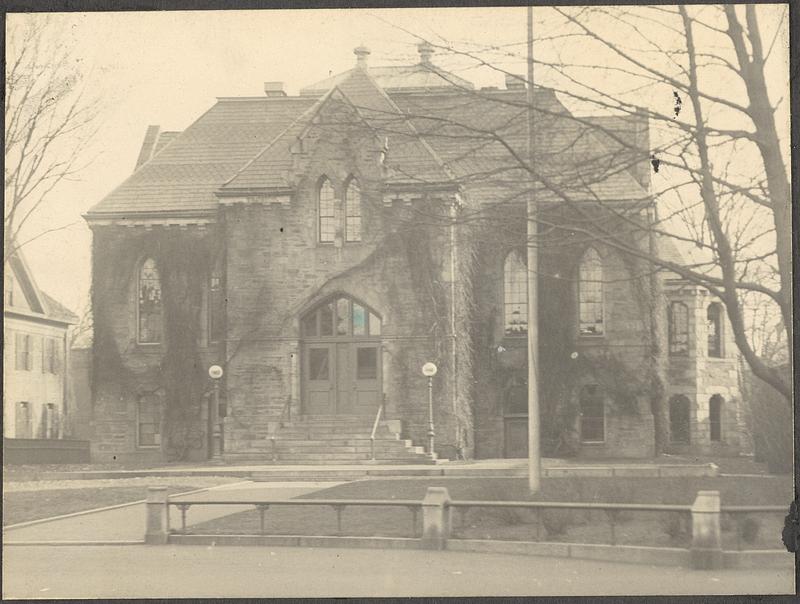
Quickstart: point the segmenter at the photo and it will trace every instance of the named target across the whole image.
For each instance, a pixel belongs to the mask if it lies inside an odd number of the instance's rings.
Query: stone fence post
[[[146,522],[145,543],[150,544],[166,544],[168,539],[168,502],[167,487],[163,486],[152,486],[147,488],[146,511]]]
[[[721,536],[720,510],[721,506],[719,491],[699,491],[691,509],[692,521],[692,543],[690,553],[690,566],[695,569],[723,569],[723,554]]]
[[[440,550],[446,548],[446,544],[450,534],[451,524],[451,510],[449,506],[450,499],[447,489],[443,487],[428,487],[427,491],[422,503],[423,513],[423,530],[421,542],[423,548]]]

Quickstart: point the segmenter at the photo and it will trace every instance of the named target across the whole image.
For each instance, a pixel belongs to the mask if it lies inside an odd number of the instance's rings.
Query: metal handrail
[[[384,406],[384,401],[382,400],[378,407],[378,411],[377,411],[370,436],[371,460],[375,460],[375,439],[378,426],[383,412]]]
[[[272,445],[273,461],[277,461],[277,453],[276,436],[281,427],[283,427],[284,419],[283,421],[284,414],[287,414],[287,421],[291,421],[291,406],[292,398],[289,396],[283,406],[277,420],[276,425],[270,436]]]
[[[675,512],[691,512],[691,505],[653,504],[596,503],[564,502],[558,502],[538,501],[534,502],[510,501],[450,501],[447,505],[454,507],[487,507],[510,508],[551,509],[593,509],[619,511],[652,511]]]

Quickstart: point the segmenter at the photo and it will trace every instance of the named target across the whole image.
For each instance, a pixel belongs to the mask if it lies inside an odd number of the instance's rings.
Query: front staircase
[[[266,464],[295,465],[403,464],[436,464],[436,456],[426,453],[423,447],[413,445],[412,440],[400,439],[400,421],[392,420],[379,422],[375,435],[374,448],[374,461],[371,438],[373,419],[363,416],[336,415],[332,416],[304,416],[274,425],[268,437],[247,442],[241,450],[224,452],[224,459],[228,462],[250,462]]]

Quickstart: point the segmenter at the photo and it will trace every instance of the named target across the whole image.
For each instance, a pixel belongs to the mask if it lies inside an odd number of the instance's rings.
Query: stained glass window
[[[602,262],[598,253],[594,248],[589,248],[582,257],[579,265],[578,286],[579,312],[579,327],[581,335],[602,335],[604,331],[603,286],[603,274]]]
[[[683,302],[672,302],[668,308],[668,333],[669,355],[679,355],[688,353],[689,336],[688,331],[688,308]]]
[[[506,335],[523,335],[528,333],[527,284],[527,269],[520,252],[515,250],[507,255],[504,265],[504,322]]]
[[[154,260],[150,258],[142,264],[139,275],[138,300],[138,342],[143,343],[159,343],[162,337],[163,321],[163,310],[161,286],[159,273]]]
[[[319,222],[319,241],[327,243],[333,242],[335,238],[337,228],[335,206],[335,195],[333,187],[326,177],[321,183],[318,192]]]
[[[710,304],[707,309],[708,353],[708,357],[722,357],[721,324],[722,312],[721,305],[715,302]]]
[[[345,195],[345,225],[346,241],[351,242],[356,242],[361,241],[361,198],[360,189],[357,181],[353,178],[348,184]]]

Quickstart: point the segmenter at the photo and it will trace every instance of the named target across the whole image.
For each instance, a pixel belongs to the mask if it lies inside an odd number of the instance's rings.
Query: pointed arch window
[[[722,309],[719,303],[713,302],[707,308],[707,328],[708,344],[707,351],[709,357],[714,357],[719,358],[723,356],[722,349],[721,333],[722,321]]]
[[[604,330],[603,273],[602,261],[597,251],[593,248],[588,248],[579,262],[578,279],[579,323],[580,335],[602,335]]]
[[[345,236],[347,242],[360,242],[362,237],[361,226],[361,197],[360,188],[358,182],[355,178],[351,178],[349,181],[345,191]]]
[[[688,307],[683,302],[671,302],[668,308],[668,333],[669,355],[683,355],[688,354],[688,345],[689,341],[688,326]]]
[[[155,262],[152,258],[147,258],[141,266],[138,277],[138,323],[137,330],[138,342],[144,344],[152,344],[161,342],[163,329],[163,309],[161,285],[159,272]]]
[[[319,185],[318,192],[319,235],[319,241],[323,243],[330,243],[334,242],[337,230],[335,204],[335,194],[333,186],[327,178],[323,178]]]
[[[307,338],[326,337],[343,338],[381,335],[381,318],[364,305],[351,298],[342,295],[329,299],[308,312],[302,317],[300,322],[302,335]]]
[[[519,250],[513,250],[505,257],[504,268],[504,330],[506,335],[523,335],[528,333],[527,277],[527,268]]]
[[[212,271],[209,279],[208,310],[208,336],[209,342],[216,343],[224,340],[224,328],[225,306],[226,301],[224,292],[221,266],[217,264]]]

